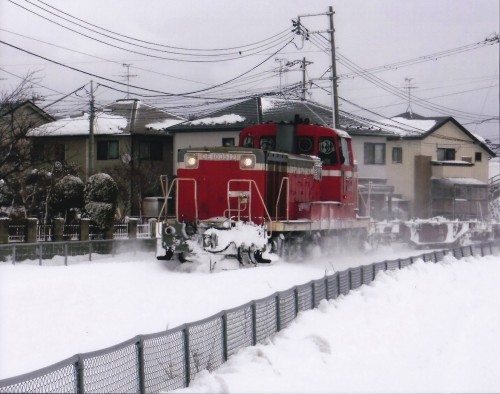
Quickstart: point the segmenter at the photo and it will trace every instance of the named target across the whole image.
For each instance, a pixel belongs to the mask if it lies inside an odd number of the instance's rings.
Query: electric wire
[[[294,36],[291,32],[287,32],[286,35],[282,35],[265,45],[254,48],[259,50],[254,52],[244,53],[241,51],[229,54],[227,55],[232,57],[221,58],[226,55],[216,55],[220,57],[216,59],[188,59],[162,56],[156,55],[122,47],[105,41],[81,32],[57,22],[49,18],[39,14],[11,0],[7,0],[11,3],[25,10],[58,26],[77,34],[105,45],[128,52],[151,58],[173,61],[195,63],[209,63],[230,61],[244,58],[264,52],[276,47],[292,36]],[[178,54],[186,56],[190,54],[175,53],[169,51],[146,47],[141,45],[126,42],[126,41],[105,35],[106,37],[138,47],[158,52],[169,53],[174,55]],[[201,54],[193,56],[209,56],[213,57],[213,55],[207,55]]]
[[[197,48],[187,48],[179,47],[156,43],[132,37],[103,28],[81,19],[74,16],[61,10],[46,3],[40,0],[37,0],[41,3],[57,11],[74,19],[104,31],[136,41],[146,43],[152,45],[180,50],[191,51],[226,51],[231,50],[242,49],[254,46],[260,44],[285,32],[289,32],[289,28],[286,29],[274,35],[269,38],[258,41],[253,43],[234,47],[224,48],[203,49]]]
[[[284,44],[284,45],[271,55],[248,70],[237,76],[226,81],[207,88],[184,93],[177,94],[146,88],[117,81],[92,73],[76,68],[29,51],[8,43],[0,39],[0,43],[42,59],[66,68],[106,81],[136,89],[167,96],[185,96],[211,90],[217,87],[223,86],[240,78],[248,74],[266,62],[272,57],[274,56],[292,42],[293,39]],[[145,96],[147,95],[135,93],[139,96]]]

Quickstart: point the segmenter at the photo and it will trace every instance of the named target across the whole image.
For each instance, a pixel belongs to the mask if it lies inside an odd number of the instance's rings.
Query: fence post
[[[38,251],[39,257],[39,265],[42,266],[43,249],[43,245],[44,244],[40,243],[36,246],[36,250]]]
[[[222,317],[222,337],[223,343],[222,341],[223,351],[223,357],[224,361],[227,361],[228,357],[228,345],[227,324],[227,313],[228,312],[224,311]]]
[[[55,218],[54,221],[54,227],[53,240],[56,241],[63,241],[64,239],[64,218]]]
[[[252,302],[251,306],[252,324],[252,345],[255,346],[257,342],[257,325],[256,310],[256,306],[255,302]]]
[[[143,336],[139,336],[137,341],[136,344],[138,352],[138,370],[139,390],[140,394],[144,394],[146,393],[145,384],[145,376],[144,353],[144,343],[142,337]]]
[[[37,241],[37,229],[38,219],[34,218],[29,218],[27,219],[26,220],[26,242],[29,243],[36,243]]]
[[[16,245],[14,244],[12,248],[12,262],[14,266],[16,263]]]
[[[86,218],[82,218],[80,221],[80,229],[79,240],[82,241],[88,241],[89,239],[89,229],[90,219]]]
[[[277,328],[277,332],[281,331],[280,314],[280,300],[279,293],[275,296],[276,310],[276,318]]]
[[[9,227],[10,219],[8,218],[0,218],[0,244],[7,244],[9,241]]]
[[[156,227],[157,219],[156,219],[153,218],[148,220],[149,228],[150,238],[156,238]]]
[[[325,279],[324,277],[325,283],[325,292],[326,292],[325,296],[326,300],[329,300],[329,292],[328,281],[328,277],[325,272]]]
[[[190,356],[189,335],[189,329],[187,325],[182,331],[183,331],[184,343],[184,349],[185,374],[186,387],[188,387],[190,382]]]
[[[104,229],[104,240],[110,240],[114,239],[114,235],[115,227],[113,223],[112,225]]]
[[[77,385],[76,389],[78,394],[84,394],[84,363],[81,354],[77,354],[78,359],[75,366]]]
[[[64,261],[66,267],[68,264],[68,245],[66,242],[64,245]]]
[[[137,233],[138,219],[136,218],[130,218],[128,222],[128,238],[131,239],[137,239]]]
[[[294,301],[295,317],[298,315],[299,311],[299,303],[298,288],[295,288],[294,291]]]
[[[316,290],[316,286],[314,280],[312,283],[312,305],[311,309],[314,309],[316,305],[316,295],[315,297]]]

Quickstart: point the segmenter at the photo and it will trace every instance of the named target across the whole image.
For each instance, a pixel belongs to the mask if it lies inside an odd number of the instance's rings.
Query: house
[[[407,112],[377,123],[382,128],[362,130],[346,129],[353,136],[353,145],[355,153],[358,158],[361,188],[361,196],[368,200],[371,189],[377,191],[377,186],[385,185],[385,205],[380,212],[380,199],[376,207],[380,216],[408,218],[415,217],[426,218],[436,216],[442,216],[452,219],[481,218],[487,216],[488,190],[488,160],[496,156],[482,138],[470,132],[452,117],[424,117],[414,113]]]
[[[79,167],[81,179],[85,179],[95,173],[106,172],[114,178],[119,188],[121,211],[122,215],[129,214],[136,216],[142,214],[142,202],[145,197],[161,195],[160,175],[172,172],[172,164],[173,140],[171,135],[160,130],[185,121],[185,119],[146,104],[138,100],[120,100],[96,112],[94,117],[93,138],[90,138],[90,114],[86,113],[52,122],[31,130],[29,135],[33,140],[35,154],[57,167],[71,165]]]

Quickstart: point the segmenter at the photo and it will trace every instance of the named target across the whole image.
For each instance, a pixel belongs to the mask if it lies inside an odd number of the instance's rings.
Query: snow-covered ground
[[[444,264],[418,263],[404,270],[379,274],[375,282],[330,302],[323,302],[318,310],[301,313],[296,321],[266,344],[242,350],[216,371],[200,373],[187,392],[476,392],[500,392],[500,380],[497,373],[500,368],[500,291],[500,257],[468,258],[459,262],[449,256]],[[346,254],[312,258],[309,262],[295,263],[275,261],[271,266],[210,273],[205,270],[186,271],[190,265],[156,261],[152,253],[130,253],[100,260],[76,262],[65,268],[57,258],[44,267],[33,264],[0,264],[0,379],[31,371],[51,364],[73,355],[107,347],[137,335],[160,331],[209,316],[223,309],[231,308],[345,268],[422,252],[402,248],[384,248],[364,254]]]

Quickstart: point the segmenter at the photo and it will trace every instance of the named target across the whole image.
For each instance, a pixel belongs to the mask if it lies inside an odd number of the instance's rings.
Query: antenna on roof
[[[411,89],[413,89],[418,88],[410,83],[414,79],[412,78],[405,77],[405,82],[408,84],[404,87],[407,91],[408,95],[408,106],[406,110],[406,112],[410,114],[410,117],[412,117],[413,113],[411,106]]]
[[[129,99],[130,97],[130,89],[129,91],[130,85],[130,78],[136,77],[139,75],[134,74],[130,74],[130,70],[131,64],[124,63],[121,65],[127,69],[126,73],[118,75],[125,79],[125,80],[127,84],[127,92],[126,99]]]

